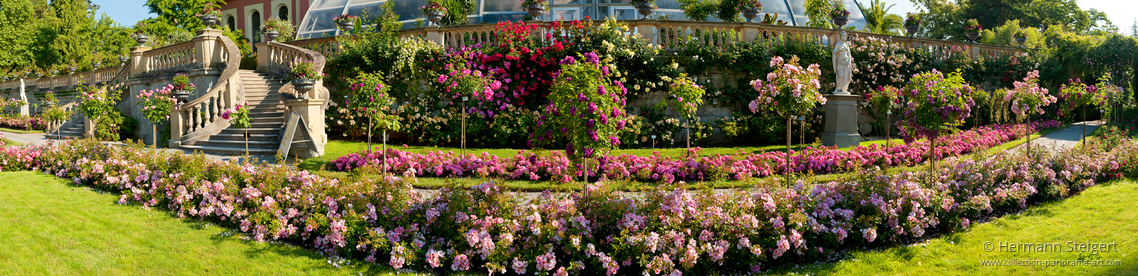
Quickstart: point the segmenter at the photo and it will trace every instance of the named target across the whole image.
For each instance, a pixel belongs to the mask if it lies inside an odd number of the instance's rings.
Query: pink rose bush
[[[599,170],[589,170],[590,176],[604,176],[612,180],[631,180],[648,182],[703,181],[726,179],[743,180],[780,173],[785,167],[786,154],[782,152],[720,154],[699,157],[697,148],[689,158],[668,158],[657,155],[643,156],[624,154],[599,157]],[[552,180],[568,182],[582,174],[573,170],[569,159],[561,152],[552,152],[547,155],[539,155],[533,152],[521,151],[511,157],[501,157],[488,154],[460,156],[454,153],[437,151],[423,154],[387,149],[387,168],[396,175],[411,172],[420,177],[496,177],[521,180]],[[831,147],[809,147],[791,155],[791,165],[794,172],[819,174],[849,171],[883,165],[895,166],[920,164],[927,158],[929,149],[927,140],[885,148],[875,145],[842,150]],[[1059,127],[1061,123],[1051,120],[1028,124],[985,126],[944,136],[937,144],[935,155],[939,158],[967,154],[1020,138],[1028,131],[1033,132],[1039,129]],[[365,166],[381,168],[382,151],[366,151],[342,156],[332,162],[336,170],[348,171]]]
[[[32,130],[43,130],[47,128],[47,121],[41,117],[19,116],[0,116],[0,127],[15,129]]]
[[[792,187],[764,186],[759,188],[718,192],[663,188],[634,195],[611,189],[603,182],[588,185],[589,198],[580,193],[542,193],[536,196],[520,196],[491,181],[468,189],[444,188],[427,195],[412,189],[406,180],[395,177],[361,182],[344,182],[277,165],[259,166],[207,160],[204,156],[175,154],[148,150],[143,145],[109,146],[90,141],[75,141],[53,146],[0,147],[0,170],[34,170],[120,195],[120,203],[168,210],[179,217],[206,220],[237,230],[255,240],[288,242],[331,255],[438,273],[471,270],[526,274],[588,275],[745,273],[779,265],[833,259],[844,250],[909,243],[931,235],[968,227],[970,221],[1025,208],[1034,203],[1067,197],[1125,170],[1116,159],[1138,155],[1138,145],[1128,139],[1109,150],[1090,142],[1086,151],[1043,152],[1032,160],[1018,150],[966,158],[948,158],[932,183],[917,181],[930,178],[922,172],[885,175],[875,168],[836,183],[797,183]]]

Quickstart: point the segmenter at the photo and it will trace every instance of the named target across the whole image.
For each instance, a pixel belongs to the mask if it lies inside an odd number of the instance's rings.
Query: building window
[[[278,14],[278,18],[282,19],[283,20],[289,20],[288,13],[288,7],[283,5],[279,7]]]
[[[228,16],[227,17],[227,27],[231,30],[229,31],[234,31],[236,30],[235,17],[231,15],[230,15]]]
[[[262,41],[261,32],[261,14],[257,11],[253,11],[251,14],[251,19],[252,23],[251,25],[253,37],[253,44],[258,43]]]

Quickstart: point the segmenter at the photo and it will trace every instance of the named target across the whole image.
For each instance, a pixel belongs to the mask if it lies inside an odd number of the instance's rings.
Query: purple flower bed
[[[192,156],[151,151],[143,146],[111,147],[88,141],[67,142],[59,146],[0,147],[0,170],[38,170],[83,185],[121,194],[120,203],[167,209],[179,216],[212,221],[239,230],[259,241],[284,241],[334,255],[405,268],[438,272],[475,270],[522,274],[589,275],[690,273],[695,274],[753,272],[781,264],[831,260],[846,250],[908,243],[938,232],[947,232],[970,227],[970,222],[1046,200],[1067,197],[1116,174],[1122,169],[1116,160],[1138,154],[1138,144],[1126,139],[1108,152],[1091,142],[1087,151],[1037,152],[1029,157],[1017,151],[970,158],[948,158],[932,183],[924,172],[883,175],[880,170],[869,170],[835,183],[798,183],[792,187],[771,187],[715,193],[698,191],[659,189],[634,196],[608,189],[603,182],[588,185],[589,197],[581,193],[562,194],[544,193],[531,200],[503,190],[492,182],[461,190],[441,189],[434,196],[419,194],[403,180],[391,176],[382,182],[342,182],[281,166],[239,165]]]
[[[0,117],[0,127],[25,130],[45,130],[47,127],[47,122],[43,118],[37,117],[6,116]]]
[[[693,158],[669,158],[657,156],[638,156],[626,154],[600,157],[600,173],[610,179],[632,180],[650,182],[663,181],[670,184],[675,181],[691,181],[727,179],[741,180],[778,174],[784,170],[786,153],[771,151],[757,154],[722,154]],[[462,156],[449,152],[430,152],[423,154],[387,149],[387,169],[397,174],[412,172],[418,176],[445,177],[499,177],[508,179],[539,180],[549,179],[564,182],[581,177],[570,169],[571,164],[562,152],[554,152],[544,157],[531,152],[519,152],[513,156],[504,158],[487,154]],[[909,166],[926,161],[928,150],[928,141],[891,146],[886,148],[873,145],[841,150],[831,147],[809,147],[792,155],[791,160],[794,172],[820,174],[846,171],[883,165],[896,166]],[[938,141],[936,151],[938,159],[965,154],[999,145],[1022,137],[1028,124],[986,126],[949,135]],[[366,151],[342,156],[332,162],[337,170],[346,171],[365,166],[382,167],[382,151]],[[1060,122],[1051,120],[1034,123],[1031,131],[1062,126]],[[596,176],[596,171],[589,176]]]

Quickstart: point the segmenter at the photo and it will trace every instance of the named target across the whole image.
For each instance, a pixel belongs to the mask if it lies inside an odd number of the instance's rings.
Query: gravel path
[[[1098,121],[1091,121],[1074,123],[1062,129],[1050,133],[1038,139],[1032,139],[1032,146],[1042,146],[1051,149],[1068,148],[1072,148],[1078,145],[1082,138],[1084,124],[1087,136],[1104,123],[1100,120]]]

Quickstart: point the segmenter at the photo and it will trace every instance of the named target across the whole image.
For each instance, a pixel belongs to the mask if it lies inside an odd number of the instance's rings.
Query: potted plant
[[[140,23],[135,26],[136,31],[134,31],[131,37],[139,43],[139,46],[143,46],[149,39],[149,38],[146,34],[145,29],[146,25],[144,23]]]
[[[907,13],[906,20],[905,18],[904,25],[907,33],[910,37],[914,36],[919,29],[919,25],[921,24],[921,20],[919,14]]]
[[[265,24],[261,30],[265,41],[270,43],[275,40],[276,40],[280,33],[280,31],[276,25],[277,24]]]
[[[162,120],[168,120],[171,110],[176,107],[177,101],[172,94],[174,87],[173,85],[168,85],[162,88],[149,91],[145,90],[140,91],[137,97],[140,106],[142,106],[142,112],[145,118],[151,122],[152,126],[152,148],[156,148],[158,143],[157,136],[157,127]]]
[[[1015,34],[1015,42],[1021,47],[1023,47],[1023,45],[1026,41],[1026,33],[1022,31],[1020,31]]]
[[[214,3],[207,3],[204,7],[202,11],[198,16],[202,21],[206,29],[210,29],[212,27],[217,25],[221,14],[220,8]]]
[[[429,0],[425,6],[420,7],[421,12],[426,16],[429,22],[433,25],[437,26],[439,21],[446,15],[447,9],[439,1],[435,0]]]
[[[548,9],[548,0],[524,0],[521,5],[526,8],[529,15],[535,19],[540,20],[539,18],[544,14],[544,11]]]
[[[69,65],[68,69],[71,74],[73,74],[77,71],[78,67],[76,64],[74,59],[71,59]]]
[[[354,23],[357,18],[358,17],[346,14],[344,14],[334,18],[334,22],[341,28],[345,30],[346,33],[350,33],[354,28]]]
[[[763,8],[762,4],[755,0],[743,0],[738,4],[738,9],[743,15],[747,20],[746,22],[753,22],[753,19],[758,17],[759,14]]]
[[[657,7],[653,0],[633,0],[629,2],[635,6],[638,12],[642,16],[641,20],[646,19],[654,12]]]
[[[184,74],[177,74],[173,79],[172,88],[174,97],[177,99],[179,103],[183,103],[187,102],[189,98],[193,93],[195,85],[189,81],[188,75]]]
[[[839,29],[848,23],[848,16],[850,13],[846,8],[844,3],[840,0],[834,0],[831,4],[831,9],[829,13],[833,22]]]
[[[91,60],[92,70],[96,70],[100,68],[101,62],[98,56],[97,55],[91,58]]]
[[[125,55],[124,56],[120,56],[119,59],[121,63],[121,64],[125,65],[129,60],[130,62],[130,57]]]
[[[966,30],[965,34],[971,41],[975,42],[979,35],[979,34],[983,29],[976,19],[968,19],[965,29]]]
[[[322,72],[318,71],[314,62],[310,60],[297,59],[293,64],[289,78],[292,82],[297,92],[297,98],[306,98],[308,92],[312,91],[317,80],[321,80],[323,76]]]

